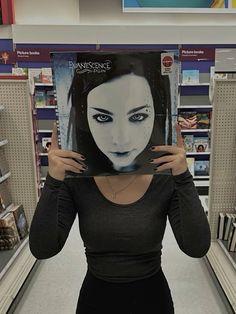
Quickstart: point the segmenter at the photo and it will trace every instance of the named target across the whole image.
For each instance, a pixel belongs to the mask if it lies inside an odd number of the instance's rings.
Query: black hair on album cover
[[[176,108],[178,84],[178,65],[175,51],[94,51],[90,52],[64,52],[52,53],[54,83],[56,87],[60,141],[61,148],[78,152],[85,157],[84,163],[88,169],[80,174],[70,172],[65,176],[95,176],[118,175],[134,173],[141,174],[151,174],[155,172],[156,165],[150,163],[150,160],[166,154],[167,152],[155,153],[151,150],[151,146],[162,145],[172,145],[175,133],[173,127]]]

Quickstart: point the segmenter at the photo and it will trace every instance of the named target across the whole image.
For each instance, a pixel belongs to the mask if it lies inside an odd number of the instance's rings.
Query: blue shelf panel
[[[180,89],[181,90],[180,92],[181,96],[185,96],[200,95],[209,95],[209,87],[207,84],[206,86],[202,85],[194,85],[196,86],[190,85],[191,86],[184,85],[186,86],[181,86]]]

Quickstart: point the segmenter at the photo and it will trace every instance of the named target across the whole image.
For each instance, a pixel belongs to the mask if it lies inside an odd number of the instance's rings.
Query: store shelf
[[[211,130],[209,129],[182,129],[181,132],[186,133],[192,132],[191,133],[193,132],[196,133],[204,132],[208,132]]]
[[[196,187],[209,187],[209,180],[204,181],[196,180],[194,182],[194,183]],[[196,179],[196,177],[194,178]]]
[[[47,86],[53,86],[53,83],[35,83],[35,86],[44,86],[42,87]]]
[[[227,257],[230,261],[236,272],[236,252],[229,252],[227,248],[227,241],[221,240],[218,239],[218,242],[223,250],[223,251],[226,255]]]
[[[58,107],[56,106],[47,106],[41,107],[37,106],[36,109],[55,109]]]
[[[194,87],[197,86],[195,87],[200,86],[209,86],[209,81],[208,83],[204,83],[190,84],[185,84],[181,83],[178,85],[182,86],[186,87],[186,86],[190,87]]]
[[[38,129],[38,133],[52,133],[52,130],[44,130],[40,129],[39,131]]]
[[[8,173],[1,177],[0,178],[0,183],[1,183],[6,180],[6,179],[10,177],[11,173],[9,171]]]
[[[39,156],[48,156],[48,153],[39,153]]]
[[[0,147],[4,146],[4,145],[8,144],[8,140],[2,140],[4,141],[0,141]]]
[[[22,249],[28,242],[28,236],[27,236],[17,244],[13,249],[9,250],[0,251],[0,281],[10,267],[12,265]]]
[[[188,156],[203,155],[210,155],[210,152],[186,152],[187,157]]]
[[[232,264],[232,262],[227,255],[224,248],[223,247],[218,241],[212,241],[210,249],[207,254],[207,258],[222,288],[226,295],[228,300],[235,312],[236,312],[236,274],[235,269]],[[211,212],[208,213],[211,214]]]
[[[193,179],[209,179],[209,176],[194,176]]]
[[[204,106],[196,105],[187,105],[189,106],[185,105],[181,105],[176,108],[178,109],[189,109],[193,108],[204,109],[213,109],[213,106],[211,105],[202,105]]]

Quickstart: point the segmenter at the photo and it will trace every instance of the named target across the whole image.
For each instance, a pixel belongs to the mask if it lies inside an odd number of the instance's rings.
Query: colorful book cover
[[[47,84],[52,84],[52,69],[50,68],[42,68],[42,83]]]
[[[47,91],[46,92],[46,105],[49,106],[56,106],[57,104],[56,100],[55,91],[53,90],[49,90]]]
[[[184,141],[184,145],[186,152],[193,152],[194,136],[194,135],[187,134],[185,135],[186,134],[183,135]]]
[[[199,84],[199,70],[182,70],[182,84],[187,84],[185,85],[189,84],[191,85],[195,84]]]
[[[70,53],[60,52],[52,54],[54,79],[54,84],[56,88],[61,148],[76,151],[85,156],[87,169],[82,174],[67,173],[67,176],[92,176],[117,175],[131,173],[144,174],[155,173],[155,166],[147,161],[167,153],[165,152],[155,153],[150,150],[151,146],[166,144],[172,145],[174,125],[175,121],[172,118],[172,113],[176,111],[178,95],[178,63],[177,58],[172,58],[175,65],[170,74],[161,74],[161,60],[162,52],[156,51],[115,51],[104,52],[99,51],[95,52],[84,52]],[[164,172],[170,174],[170,171]]]
[[[0,250],[8,250],[14,248],[16,244],[20,241],[20,239],[15,221],[14,216],[11,212],[7,213],[4,216],[0,218],[0,231],[1,229],[0,236]]]
[[[208,176],[209,174],[209,160],[196,160],[194,164],[194,170],[195,176]]]
[[[9,186],[7,180],[6,180],[1,183],[0,184],[0,213],[7,209],[7,208],[11,203],[12,205],[12,198]]]
[[[37,90],[36,89],[34,98],[35,104],[36,109],[38,107],[45,107],[46,105],[46,95],[45,91],[39,91]]]
[[[43,151],[41,152],[45,153],[48,153],[49,150],[51,145],[51,137],[42,137],[42,147]]]
[[[193,177],[194,175],[194,168],[195,158],[187,157],[186,160],[187,160],[188,168],[190,172],[192,175]]]
[[[14,216],[15,221],[20,239],[22,239],[27,235],[29,231],[29,227],[28,224],[24,210],[23,205],[17,205],[12,208],[11,209],[10,211]]]
[[[29,78],[34,84],[37,83],[42,83],[42,69],[40,68],[30,68],[28,71]]]
[[[182,112],[178,114],[178,124],[180,125],[181,129],[197,129],[197,112],[193,111],[180,111]]]
[[[200,129],[209,129],[210,127],[210,112],[206,112],[204,113],[197,113],[197,128]]]
[[[195,137],[194,139],[194,143],[193,148],[194,146],[194,152],[209,152],[209,148],[208,137]]]

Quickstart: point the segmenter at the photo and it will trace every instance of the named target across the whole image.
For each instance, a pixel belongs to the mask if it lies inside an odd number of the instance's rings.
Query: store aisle
[[[46,261],[42,261],[35,274],[20,303],[14,313],[19,314],[74,314],[81,284],[86,271],[86,265],[83,244],[78,233],[78,221],[76,220],[73,226],[69,237],[63,251],[56,256]],[[202,259],[194,259],[187,256],[178,248],[169,224],[168,223],[163,245],[163,269],[169,282],[177,314],[228,314],[227,310],[222,302],[214,284]]]

